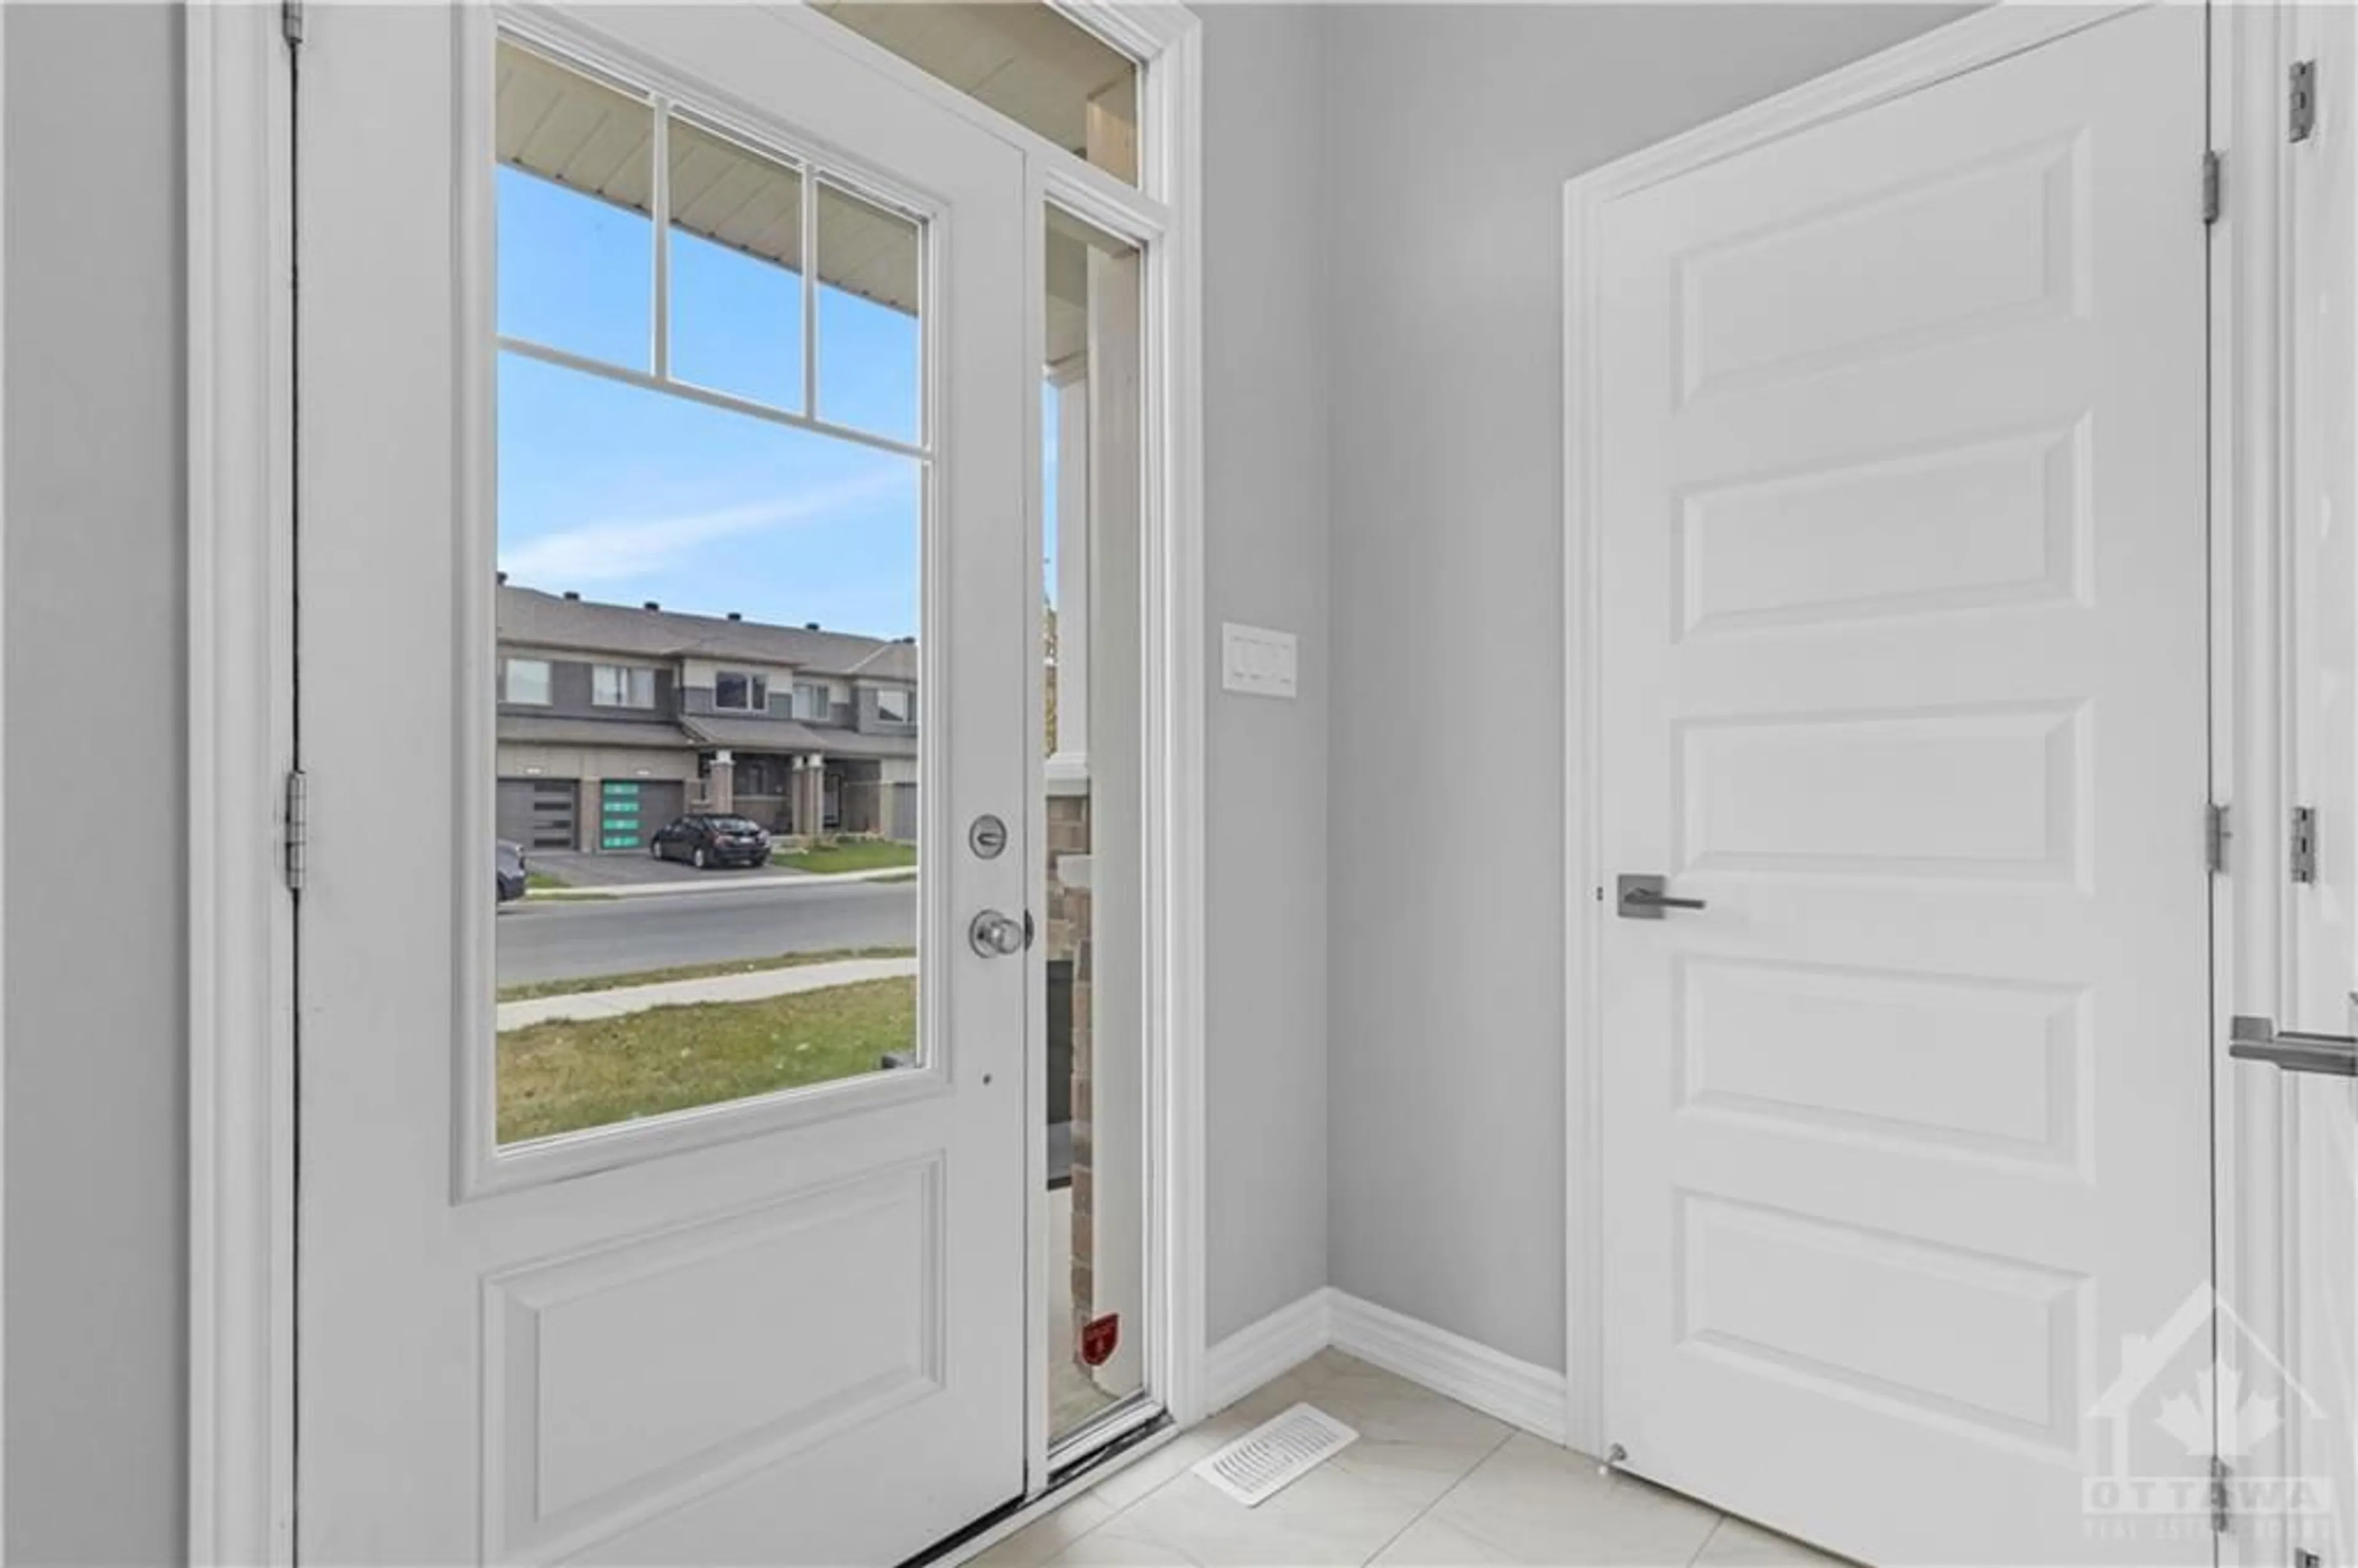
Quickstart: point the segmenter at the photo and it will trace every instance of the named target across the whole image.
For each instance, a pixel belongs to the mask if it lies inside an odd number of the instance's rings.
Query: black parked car
[[[501,903],[523,898],[528,884],[528,869],[523,847],[515,842],[501,839],[496,842],[496,900]]]
[[[674,819],[651,838],[649,853],[657,859],[687,861],[699,870],[718,866],[757,866],[768,863],[771,847],[768,834],[753,822],[741,816],[693,814]]]

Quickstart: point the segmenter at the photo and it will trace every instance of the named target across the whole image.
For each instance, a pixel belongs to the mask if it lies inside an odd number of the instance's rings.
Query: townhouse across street
[[[593,601],[507,582],[498,586],[499,673],[497,752],[499,834],[529,849],[642,853],[654,832],[684,811],[735,812],[785,838],[838,833],[914,840],[917,830],[917,662],[915,643],[801,627]]]

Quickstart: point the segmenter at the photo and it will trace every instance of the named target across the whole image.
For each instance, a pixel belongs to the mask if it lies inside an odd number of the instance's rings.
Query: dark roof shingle
[[[916,757],[918,745],[914,736],[870,733],[846,729],[814,729],[796,722],[757,719],[728,719],[697,715],[683,717],[682,726],[690,736],[705,744],[751,752],[803,752],[857,758]]]
[[[692,744],[690,737],[676,724],[656,719],[612,719],[504,711],[497,719],[497,739],[503,742],[529,742],[551,745],[680,748]]]
[[[502,584],[498,589],[497,634],[502,643],[592,653],[611,653],[655,659],[737,659],[839,676],[913,682],[916,675],[915,644],[854,634],[572,600],[521,586]]]

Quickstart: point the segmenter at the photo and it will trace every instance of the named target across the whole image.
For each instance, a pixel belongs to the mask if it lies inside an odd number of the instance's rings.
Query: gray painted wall
[[[1950,19],[1956,12],[1922,5],[1447,5],[1338,7],[1325,17],[1325,117],[1332,536],[1329,1096],[1332,1283],[1540,1366],[1561,1368],[1563,1350],[1563,877],[1560,199],[1566,178]]]
[[[1321,16],[1301,8],[1206,5],[1205,311],[1206,611],[1214,688],[1223,621],[1288,630],[1299,637],[1300,697],[1291,702],[1211,693],[1208,724],[1208,1331],[1217,1338],[1327,1282],[1326,1022],[1328,621],[1325,346],[1319,232]]]
[[[183,1537],[185,1123],[185,875],[179,853],[184,765],[183,353],[180,22],[161,6],[6,5],[6,223],[5,853],[6,1559],[13,1563],[151,1563],[178,1558]],[[100,834],[118,848],[93,855]]]

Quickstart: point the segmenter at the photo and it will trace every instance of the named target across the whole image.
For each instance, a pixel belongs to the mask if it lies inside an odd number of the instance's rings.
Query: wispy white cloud
[[[502,551],[499,564],[514,579],[536,586],[573,588],[638,579],[678,566],[684,553],[704,545],[836,518],[906,490],[910,477],[901,472],[881,471],[766,500],[696,513],[603,520],[539,536]]]

